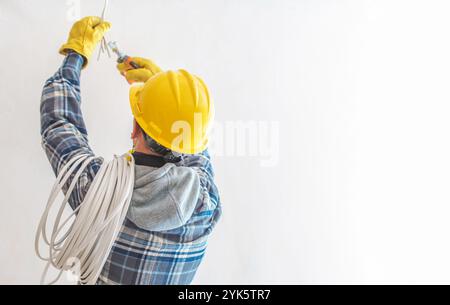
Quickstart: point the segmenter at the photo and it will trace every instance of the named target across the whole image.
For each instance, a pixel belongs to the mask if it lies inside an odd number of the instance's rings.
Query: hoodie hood
[[[135,182],[134,189],[127,217],[130,220],[140,228],[151,231],[161,231],[173,229],[184,225],[190,218],[196,206],[200,193],[200,180],[196,171],[189,167],[177,166],[172,163],[166,163],[162,167],[158,168],[142,165],[135,165]]]

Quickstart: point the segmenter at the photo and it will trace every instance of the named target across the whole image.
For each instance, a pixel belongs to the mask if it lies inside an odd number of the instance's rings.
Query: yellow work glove
[[[162,71],[154,62],[148,59],[137,57],[131,57],[130,60],[140,66],[142,68],[135,69],[127,63],[123,62],[118,64],[117,67],[121,74],[127,79],[128,83],[141,82],[146,82],[149,78],[158,73]]]
[[[72,50],[81,55],[85,58],[83,66],[84,68],[87,65],[88,61],[92,54],[96,46],[100,41],[104,35],[111,27],[110,23],[104,21],[99,17],[85,17],[74,24],[70,32],[68,40],[59,50],[60,54],[67,55],[68,51]]]

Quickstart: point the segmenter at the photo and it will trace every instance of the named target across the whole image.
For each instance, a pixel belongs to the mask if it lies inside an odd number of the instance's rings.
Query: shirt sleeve
[[[88,142],[88,137],[86,128],[81,111],[80,80],[80,75],[82,66],[84,60],[82,56],[76,53],[69,53],[59,70],[50,78],[46,82],[43,89],[40,108],[42,146],[46,154],[56,176],[64,165],[72,158],[81,154],[86,154],[95,156]],[[92,181],[100,167],[103,161],[101,158],[95,158],[86,168],[81,175],[77,182],[69,200],[69,203],[74,210],[82,201]],[[66,192],[76,172],[75,169],[74,173],[68,180],[62,190]]]
[[[220,208],[220,197],[219,193],[218,188],[215,183],[214,174],[214,170],[212,164],[210,155],[207,149],[200,153],[189,155],[190,154],[182,155],[181,161],[176,165],[189,167],[194,169],[197,173],[200,179],[201,191],[205,200],[209,202],[205,205],[211,208]]]

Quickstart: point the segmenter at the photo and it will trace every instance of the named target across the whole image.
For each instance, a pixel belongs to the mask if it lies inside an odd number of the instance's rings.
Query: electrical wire
[[[119,157],[115,156],[110,162],[103,162],[82,202],[63,222],[61,218],[73,190],[82,173],[94,158],[93,156],[84,154],[75,156],[62,168],[50,193],[47,204],[36,231],[35,250],[38,257],[47,262],[41,278],[41,284],[44,284],[50,265],[59,270],[58,276],[46,284],[53,284],[57,282],[64,271],[71,270],[78,266],[77,275],[80,284],[95,284],[117,236],[126,215],[131,200],[134,184],[134,157],[130,154],[125,154]],[[49,235],[47,231],[50,211],[63,187],[71,176],[74,176],[61,203]],[[44,257],[39,249],[41,238],[48,247],[48,255]],[[69,227],[70,219],[72,222]]]
[[[106,13],[109,3],[109,2],[110,1],[106,0],[104,1],[104,5],[101,16],[102,19],[105,19]]]
[[[111,55],[107,41],[105,37],[104,35],[100,43],[100,47],[97,59],[98,61],[100,58],[102,53],[107,52],[109,58],[111,58]],[[105,0],[104,3],[104,4],[100,18],[104,21],[106,17],[106,13],[109,6],[109,0]]]

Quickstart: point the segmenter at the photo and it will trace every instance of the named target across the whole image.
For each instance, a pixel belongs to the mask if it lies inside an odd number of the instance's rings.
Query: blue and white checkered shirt
[[[221,208],[219,195],[214,180],[213,170],[208,152],[204,152],[197,155],[185,155],[177,165],[191,167],[199,174],[201,191],[194,211],[190,219],[182,226],[171,230],[155,232],[141,229],[128,219],[125,220],[99,278],[99,284],[190,284],[205,253],[208,237],[221,215]],[[83,58],[75,53],[70,53],[65,59],[60,69],[45,84],[42,95],[41,106],[41,125],[42,145],[56,175],[61,168],[74,156],[80,154],[95,155],[89,145],[87,132],[81,111],[80,82],[80,75],[83,62]],[[92,181],[103,162],[103,158],[96,158],[83,173],[78,181],[69,201],[71,207],[76,208],[82,201]],[[70,185],[71,179],[65,185]]]

